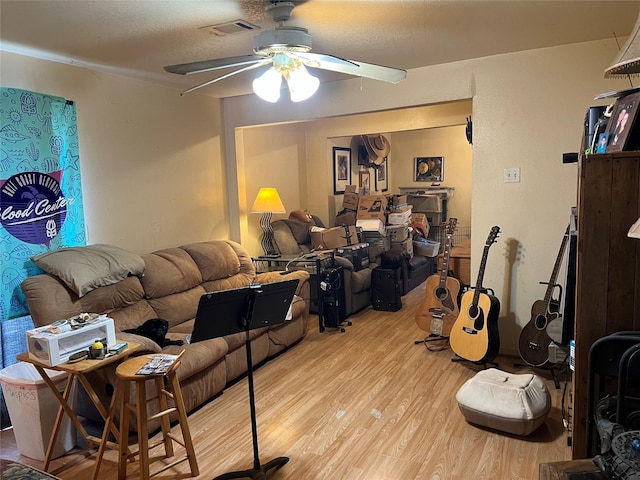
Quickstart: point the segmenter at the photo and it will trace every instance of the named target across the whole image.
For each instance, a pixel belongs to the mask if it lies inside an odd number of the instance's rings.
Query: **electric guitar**
[[[556,285],[556,280],[561,264],[564,252],[566,248],[569,236],[569,225],[564,235],[558,255],[545,294],[544,299],[535,301],[531,309],[531,319],[523,329],[519,337],[519,353],[523,360],[530,365],[538,367],[546,366],[548,362],[549,347],[553,342],[547,332],[547,327],[550,322],[556,319],[560,316],[559,309],[559,301],[552,300],[552,295]]]
[[[416,323],[421,329],[429,332],[430,336],[448,337],[452,327],[459,314],[457,300],[460,289],[460,284],[457,278],[448,276],[450,252],[453,236],[457,223],[457,218],[450,218],[446,227],[446,234],[447,238],[444,250],[442,268],[439,274],[433,274],[426,279],[426,295],[415,316]]]
[[[488,293],[487,289],[483,288],[482,284],[486,262],[490,246],[495,242],[500,230],[499,226],[493,226],[486,241],[476,284],[473,290],[464,293],[461,300],[460,313],[450,333],[450,344],[453,351],[461,358],[472,362],[481,363],[491,362],[497,355],[500,345],[499,333],[497,327],[497,322],[500,309],[500,303],[498,298]]]

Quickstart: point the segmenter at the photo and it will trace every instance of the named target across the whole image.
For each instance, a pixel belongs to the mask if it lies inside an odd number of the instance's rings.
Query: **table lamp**
[[[261,213],[260,224],[263,231],[263,235],[261,241],[261,245],[264,251],[265,256],[277,257],[279,254],[274,244],[274,233],[271,224],[272,213],[287,213],[277,191],[275,188],[268,187],[260,189],[251,210],[252,213]]]
[[[640,74],[640,14],[634,27],[626,42],[612,62],[612,63],[605,71],[605,78],[626,77],[630,75],[636,75]]]

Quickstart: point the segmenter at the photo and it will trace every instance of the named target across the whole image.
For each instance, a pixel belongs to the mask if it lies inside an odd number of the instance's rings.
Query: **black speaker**
[[[372,270],[371,283],[371,300],[373,309],[383,311],[397,311],[402,308],[401,293],[402,289],[401,284],[401,268],[387,268],[377,267]]]
[[[588,109],[585,115],[584,126],[584,131],[582,151],[583,153],[590,147],[594,145],[594,136],[597,144],[597,139],[599,134],[605,131],[607,124],[607,119],[603,116],[606,109],[606,106],[595,106]]]

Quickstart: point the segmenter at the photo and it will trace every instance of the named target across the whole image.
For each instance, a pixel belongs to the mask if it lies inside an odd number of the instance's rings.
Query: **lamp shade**
[[[271,67],[262,75],[254,80],[252,84],[253,86],[254,93],[264,100],[273,103],[277,102],[280,97],[280,92],[282,80],[282,75],[279,71],[272,67]]]
[[[615,78],[620,76],[635,75],[640,74],[640,15],[630,35],[618,54],[614,59],[611,65],[606,69],[604,74],[605,78]]]
[[[251,209],[252,213],[287,213],[276,189],[271,187],[267,187],[265,188],[260,188],[257,196]]]
[[[319,88],[319,79],[309,74],[304,65],[300,63],[296,68],[288,72],[286,77],[292,102],[298,102],[303,101],[311,97]]]

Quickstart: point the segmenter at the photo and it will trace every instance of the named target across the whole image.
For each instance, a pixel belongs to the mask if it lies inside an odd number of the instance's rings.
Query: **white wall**
[[[471,227],[472,148],[467,141],[465,135],[465,125],[397,132],[390,136],[394,152],[393,158],[390,164],[392,183],[391,192],[399,193],[398,187],[411,187],[417,190],[426,189],[431,183],[414,182],[415,168],[415,157],[444,157],[443,170],[443,179],[439,184],[444,187],[450,187],[454,188],[452,197],[447,201],[447,215],[458,219],[458,227]]]
[[[576,151],[580,145],[585,112],[589,106],[604,103],[593,101],[597,93],[629,87],[622,80],[605,80],[602,73],[618,50],[615,40],[600,41],[522,52],[412,70],[405,81],[396,85],[357,79],[323,84],[316,96],[303,104],[295,105],[283,101],[275,108],[253,96],[223,99],[227,159],[232,162],[235,156],[234,136],[237,127],[324,117],[324,130],[308,132],[307,149],[310,168],[324,162],[324,186],[316,173],[306,185],[309,194],[300,203],[317,211],[327,208],[327,197],[331,181],[327,173],[326,138],[365,132],[350,132],[348,126],[341,132],[328,126],[332,122],[342,122],[342,116],[365,112],[382,112],[399,108],[469,99],[473,100],[472,228],[474,239],[472,246],[472,279],[478,269],[485,238],[494,224],[500,226],[502,234],[490,252],[483,284],[494,289],[502,304],[499,326],[503,353],[517,353],[517,341],[521,327],[528,322],[532,303],[544,295],[544,288],[538,282],[548,281],[569,216],[570,207],[576,204],[577,168],[575,164],[561,164],[562,153]],[[521,183],[503,184],[503,169],[521,167]],[[239,216],[239,222],[231,227],[231,235],[242,239],[246,232]],[[388,131],[387,124],[369,132]],[[315,135],[327,134],[323,144]],[[405,130],[405,126],[399,124],[395,130]]]
[[[221,124],[219,100],[200,95],[180,97],[179,90],[119,76],[3,52],[0,56],[0,84],[4,87],[12,87],[63,97],[76,102],[77,109],[84,208],[88,243],[110,243],[142,253],[195,241],[229,237],[225,173],[221,153]]]
[[[248,216],[249,234],[242,243],[252,255],[258,255],[263,253],[260,243],[262,235],[262,230],[259,224],[261,214],[251,214],[250,210],[258,192],[261,187],[273,187],[277,189],[287,214],[274,214],[271,221],[287,217],[289,212],[300,209],[300,188],[306,184],[306,179],[304,175],[306,160],[304,124],[291,124],[287,125],[243,129],[242,136],[244,148],[240,149],[241,153],[238,164],[242,163],[246,174],[244,178],[244,188],[240,188],[240,194],[246,202]]]

